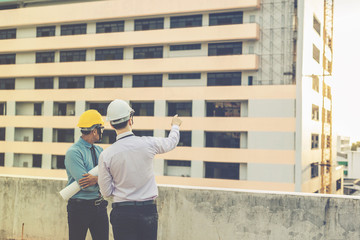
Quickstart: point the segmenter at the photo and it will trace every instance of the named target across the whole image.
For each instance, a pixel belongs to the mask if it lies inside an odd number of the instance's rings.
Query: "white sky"
[[[357,70],[360,70],[360,0],[335,0],[334,7],[334,51],[333,70],[334,82],[332,90],[333,102],[333,138],[337,134],[350,137],[350,141],[353,142],[360,141],[360,108],[357,108],[357,105],[360,101],[360,75]]]

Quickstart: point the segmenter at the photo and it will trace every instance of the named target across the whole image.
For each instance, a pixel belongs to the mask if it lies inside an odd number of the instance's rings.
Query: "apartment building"
[[[0,165],[7,167],[33,167],[47,169],[64,168],[64,155],[68,147],[81,136],[76,124],[79,116],[87,109],[97,109],[105,117],[108,103],[117,98],[127,100],[135,110],[134,133],[139,136],[165,137],[169,133],[171,117],[177,113],[183,120],[179,147],[173,151],[156,157],[154,167],[158,182],[170,184],[289,191],[319,192],[321,187],[321,168],[323,148],[331,149],[331,134],[324,135],[323,118],[327,117],[324,130],[331,132],[331,77],[323,79],[324,71],[330,72],[332,48],[323,44],[324,1],[296,0],[277,1],[271,0],[236,0],[218,1],[214,0],[134,1],[115,0],[101,1],[59,1],[37,0],[6,1],[0,2]],[[342,191],[342,174],[334,171],[331,180],[334,193]],[[115,134],[107,123],[102,144],[104,148],[115,141]]]

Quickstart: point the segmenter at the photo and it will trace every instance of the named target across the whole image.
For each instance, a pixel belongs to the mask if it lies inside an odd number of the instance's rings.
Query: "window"
[[[34,116],[41,116],[42,114],[42,103],[34,103]]]
[[[43,138],[43,129],[41,128],[34,128],[33,131],[33,141],[36,142],[42,142]]]
[[[104,33],[119,32],[123,32],[124,30],[124,21],[115,21],[113,22],[104,22],[96,23],[96,33]]]
[[[241,85],[241,72],[223,72],[219,73],[208,73],[207,76],[207,85],[210,86],[226,86]]]
[[[6,115],[6,103],[4,102],[1,103],[0,101],[0,115]]]
[[[177,114],[182,117],[188,116],[192,116],[192,102],[168,102],[168,112],[167,116],[173,116]]]
[[[313,43],[313,59],[317,61],[319,64],[320,62],[320,51]]]
[[[102,139],[101,143],[104,144],[114,144],[112,143],[116,142],[116,137],[117,135],[115,131],[113,130],[104,130],[103,132]]]
[[[135,31],[152,30],[159,29],[163,29],[164,27],[164,18],[152,18],[150,19],[141,19],[135,20]]]
[[[189,177],[190,177],[191,173],[191,161],[185,160],[165,160],[164,175],[167,176]]]
[[[106,116],[107,114],[107,108],[109,104],[110,103],[93,103],[95,102],[91,103],[91,101],[88,106],[87,110],[90,109],[94,109],[98,111],[102,116]]]
[[[40,78],[35,78],[35,89],[53,89],[53,85],[54,79],[53,77],[42,77]]]
[[[16,54],[0,54],[0,65],[9,64],[15,64],[16,60]]]
[[[45,63],[54,62],[54,57],[55,53],[53,52],[37,52],[36,55],[36,63]]]
[[[312,120],[318,121],[319,119],[319,108],[318,106],[313,104],[312,107]]]
[[[209,14],[209,24],[210,26],[219,25],[238,24],[242,24],[243,22],[243,12],[239,11],[237,12],[218,13],[215,13]]]
[[[5,136],[6,128],[2,127],[0,129],[0,141],[5,141],[5,138],[6,134]]]
[[[60,89],[71,88],[84,88],[85,86],[85,78],[84,76],[82,77],[60,77],[59,80],[59,87]]]
[[[5,154],[4,153],[0,153],[0,166],[5,166]]]
[[[54,116],[75,116],[75,102],[54,102],[53,113]]]
[[[208,56],[212,56],[231,55],[238,55],[242,54],[242,42],[228,42],[226,43],[209,43],[208,46]]]
[[[171,80],[193,79],[201,79],[201,73],[177,73],[175,74],[169,74],[168,79]]]
[[[7,78],[5,79],[0,79],[0,90],[2,89],[6,90],[7,89],[15,89],[15,79],[13,78]]]
[[[312,86],[313,90],[317,91],[318,93],[319,91],[319,77],[315,75],[313,75],[312,78]]]
[[[341,178],[337,180],[336,183],[336,191],[340,190],[342,187],[342,179]]]
[[[134,130],[131,132],[133,132],[135,136],[153,136],[153,130]]]
[[[114,49],[97,49],[96,52],[96,56],[95,60],[97,61],[106,60],[119,60],[123,59],[123,48],[118,48]]]
[[[191,144],[192,140],[191,142],[192,132],[190,131],[180,131],[180,138],[179,142],[177,146],[187,146],[191,147]],[[168,136],[170,132],[171,131],[167,130],[165,135]]]
[[[225,163],[209,162],[205,162],[205,178],[227,179],[232,179],[239,180],[240,178],[240,164],[238,163]]]
[[[206,147],[229,148],[240,148],[240,132],[205,132],[206,143]]]
[[[130,102],[131,106],[134,110],[135,111],[134,115],[137,116],[154,116],[154,102]]]
[[[54,132],[53,133],[54,138],[53,142],[70,142],[70,143],[74,142],[74,129],[53,129]]]
[[[241,102],[208,102],[207,101],[206,106],[207,117],[240,117]]]
[[[201,48],[201,44],[187,44],[183,45],[170,45],[170,51],[175,51],[192,50],[200,50]]]
[[[326,111],[326,123],[331,124],[331,111],[327,110]]]
[[[0,30],[0,39],[15,39],[16,37],[16,29],[7,29],[3,30]]]
[[[60,51],[60,62],[67,62],[82,61],[86,61],[86,50],[78,50],[76,51]]]
[[[65,156],[63,155],[53,155],[52,158],[52,169],[65,169]]]
[[[314,149],[318,149],[319,147],[319,135],[317,134],[312,134],[311,137],[311,148]]]
[[[133,75],[133,87],[162,87],[162,74],[157,74],[155,75]]]
[[[122,75],[116,75],[112,76],[95,76],[95,88],[120,88],[122,87],[122,83],[123,77]]]
[[[170,28],[178,28],[195,27],[202,26],[202,15],[192,15],[188,16],[182,16],[170,17]]]
[[[87,26],[86,24],[73,24],[69,25],[61,25],[61,35],[71,35],[86,34],[86,30]]]
[[[253,84],[253,76],[248,76],[248,86],[254,85]]]
[[[41,168],[42,164],[42,155],[37,154],[33,154],[32,156],[33,158],[33,162],[32,167],[37,168]]]
[[[135,47],[134,50],[134,59],[138,59],[157,58],[163,58],[163,46],[157,46],[153,47]]]
[[[321,35],[321,25],[319,21],[314,14],[313,19],[313,27],[316,32],[320,35]]]
[[[311,178],[314,178],[319,176],[319,165],[316,161],[316,163],[311,163]]]
[[[55,26],[47,26],[43,27],[37,27],[37,37],[42,37],[55,36]]]

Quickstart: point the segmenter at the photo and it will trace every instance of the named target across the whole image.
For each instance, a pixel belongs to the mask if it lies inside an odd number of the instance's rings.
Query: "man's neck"
[[[91,138],[87,135],[82,135],[81,138],[85,141],[92,145],[94,144],[94,142],[92,138]]]
[[[116,129],[116,131],[117,135],[127,132],[132,131],[131,127],[128,125],[124,128],[120,129]]]

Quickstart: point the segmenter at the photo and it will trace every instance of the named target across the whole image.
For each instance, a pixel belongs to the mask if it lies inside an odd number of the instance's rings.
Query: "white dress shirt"
[[[134,136],[131,131],[117,135],[117,141],[101,153],[99,159],[99,164],[98,183],[102,194],[106,197],[113,196],[113,202],[134,201],[144,201],[154,199],[158,196],[158,192],[153,169],[153,160],[155,155],[167,152],[175,148],[180,140],[179,126],[173,125],[167,138],[153,137],[142,137]]]

